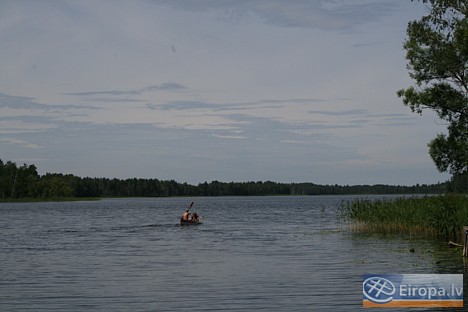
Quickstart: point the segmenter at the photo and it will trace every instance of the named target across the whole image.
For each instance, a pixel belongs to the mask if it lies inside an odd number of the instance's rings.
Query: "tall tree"
[[[467,66],[468,62],[468,0],[419,0],[430,7],[429,14],[416,21],[408,23],[407,33],[408,37],[404,44],[410,77],[416,81],[415,85],[397,92],[398,96],[403,98],[403,103],[410,107],[412,111],[421,114],[424,109],[433,109],[447,125],[447,134],[440,133],[432,141],[428,143],[429,153],[439,171],[444,172],[448,171],[455,176],[466,175],[468,168],[468,74]]]
[[[0,160],[0,195],[3,199],[8,198],[13,198],[15,195],[16,182],[18,174],[18,169],[16,163],[8,161],[4,164]]]

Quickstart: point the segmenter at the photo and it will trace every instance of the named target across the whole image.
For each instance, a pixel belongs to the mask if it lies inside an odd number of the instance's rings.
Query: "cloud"
[[[238,129],[242,130],[245,136],[251,138],[259,138],[271,141],[285,141],[296,140],[297,137],[301,137],[301,142],[305,142],[306,137],[308,143],[315,142],[325,139],[337,138],[333,134],[325,130],[329,130],[347,128],[354,128],[359,127],[359,125],[351,124],[332,124],[323,122],[290,122],[275,118],[262,117],[243,114],[228,114],[223,116],[234,123]]]
[[[0,111],[2,115],[0,118],[0,134],[14,134],[16,135],[30,133],[43,133],[48,130],[54,131],[70,123],[69,119],[74,119],[78,118],[86,120],[92,115],[87,113],[91,110],[95,112],[102,109],[87,105],[53,104],[45,104],[37,102],[34,97],[12,96],[0,92]],[[24,146],[33,147],[32,145],[25,144],[26,141],[17,141],[16,143]],[[13,144],[15,141],[11,141]]]
[[[275,99],[269,99],[258,101],[261,103],[297,103],[306,104],[323,102],[327,102],[329,100],[314,98],[293,98],[291,99],[279,99],[281,100]]]
[[[171,102],[162,104],[146,104],[146,108],[153,110],[190,110],[211,109],[216,109],[220,107],[220,105],[207,103],[208,102],[194,101],[175,101]]]
[[[211,134],[213,137],[225,139],[246,139],[246,137],[245,136],[233,135],[223,135],[215,134]]]
[[[163,110],[167,111],[172,110],[210,110],[214,112],[224,111],[241,110],[266,109],[275,109],[287,107],[290,104],[309,104],[315,102],[323,102],[326,100],[316,99],[310,99],[306,98],[302,99],[296,99],[287,99],[275,100],[269,99],[249,102],[227,103],[212,103],[201,101],[172,101],[167,103],[157,104],[150,103],[146,104],[146,108],[153,110]]]
[[[169,103],[157,104],[146,104],[146,108],[153,110],[172,111],[170,110],[182,111],[186,111],[205,110],[214,112],[236,110],[242,110],[264,108],[277,108],[282,106],[277,105],[273,106],[274,105],[265,106],[261,103],[211,103],[199,101],[174,101]]]
[[[371,114],[369,110],[365,109],[353,109],[349,110],[344,110],[340,111],[334,110],[312,110],[308,113],[329,116],[358,117],[361,119],[353,119],[348,122],[356,124],[363,124],[378,120],[378,126],[396,126],[409,125],[415,120],[415,116],[409,116],[408,114],[394,113]]]
[[[85,96],[83,97],[92,96],[97,96],[101,95],[114,96],[135,95],[139,95],[147,92],[162,91],[176,91],[186,89],[186,87],[180,84],[172,82],[166,82],[168,83],[163,83],[159,85],[153,85],[137,89],[129,90],[116,90],[96,91],[74,92],[70,93],[66,93],[63,95],[80,96]]]
[[[6,94],[0,93],[0,107],[6,107],[20,109],[28,109],[40,107],[47,107],[47,105],[35,103],[33,98],[29,97],[15,96],[11,96]]]
[[[12,134],[29,133],[33,133],[42,132],[49,129],[53,129],[57,127],[54,120],[50,118],[43,118],[40,116],[17,116],[13,117],[0,117],[0,134]]]
[[[35,109],[44,110],[61,109],[65,110],[72,109],[100,109],[95,107],[90,106],[76,105],[65,105],[45,104],[39,103],[35,101],[35,98],[31,97],[17,96],[13,96],[2,93],[0,93],[0,108],[25,109]]]
[[[86,98],[82,99],[83,101],[90,102],[102,102],[121,103],[131,103],[142,102],[146,102],[147,100],[140,99],[134,98],[121,98],[113,97],[115,98],[109,97],[105,98],[101,97],[92,97],[90,98]]]
[[[193,123],[194,119],[198,120],[198,130],[212,131],[212,136],[222,138],[243,138],[267,140],[271,142],[293,142],[306,144],[340,139],[353,134],[343,134],[343,129],[360,129],[370,122],[369,118],[363,117],[370,112],[364,109],[353,109],[341,111],[333,110],[318,110],[310,111],[310,105],[316,102],[327,102],[323,100],[307,98],[297,99],[292,98],[275,100],[268,99],[249,102],[231,103],[212,103],[201,101],[177,101],[160,104],[149,103],[145,105],[146,109],[160,111],[159,115],[168,113],[176,115],[187,121],[177,127],[179,128],[194,128]],[[322,114],[324,118],[317,120],[316,114]],[[206,122],[202,122],[202,117]]]
[[[41,148],[41,147],[33,143],[28,142],[23,140],[12,138],[0,138],[0,143],[13,144],[22,146],[28,148],[34,149]]]
[[[309,111],[309,113],[314,114],[318,114],[332,116],[347,116],[362,115],[367,113],[369,111],[362,109],[354,109],[350,110],[335,111],[327,110],[315,110]]]
[[[212,0],[191,1],[175,0],[158,0],[154,3],[168,5],[178,9],[192,11],[214,11],[218,13],[222,19],[236,22],[255,18],[260,19],[267,23],[281,27],[292,27],[309,28],[327,30],[342,30],[351,28],[366,23],[372,22],[395,11],[399,5],[392,1],[341,1],[337,0],[333,1],[320,1],[298,0],[293,1],[273,0],[266,1],[258,0],[240,0],[234,1]]]

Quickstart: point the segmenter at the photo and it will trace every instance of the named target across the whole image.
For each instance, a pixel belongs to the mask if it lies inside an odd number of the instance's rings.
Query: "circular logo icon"
[[[393,296],[396,291],[396,287],[392,282],[385,278],[378,276],[374,276],[366,279],[363,283],[363,295],[368,299],[373,302],[382,304],[389,302],[393,300]]]

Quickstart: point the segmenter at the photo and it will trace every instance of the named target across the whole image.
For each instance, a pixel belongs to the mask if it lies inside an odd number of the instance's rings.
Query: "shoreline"
[[[257,195],[259,194],[251,195],[185,195],[163,196],[114,196],[92,197],[64,197],[42,198],[33,198],[33,197],[6,199],[0,199],[0,203],[12,203],[57,202],[89,201],[97,201],[107,199],[133,199],[178,198],[208,198],[215,197],[219,198],[228,197],[239,197],[237,198],[246,197],[303,197],[301,196],[309,197],[332,196],[340,196],[347,197],[351,196],[362,197],[376,197],[387,196],[391,197],[418,198],[429,196],[430,197],[435,196],[439,196],[442,194],[434,193],[429,193],[425,194],[419,193],[397,193],[373,194],[363,193],[361,194],[275,194]]]

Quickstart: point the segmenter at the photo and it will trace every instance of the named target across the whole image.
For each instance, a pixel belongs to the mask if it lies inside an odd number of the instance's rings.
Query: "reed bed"
[[[460,236],[464,226],[468,226],[468,197],[463,195],[450,195],[446,195],[390,199],[377,200],[359,199],[342,203],[342,215],[347,219],[351,221],[351,228],[356,231],[363,232],[394,233],[398,233],[441,236],[451,237],[456,238]]]

